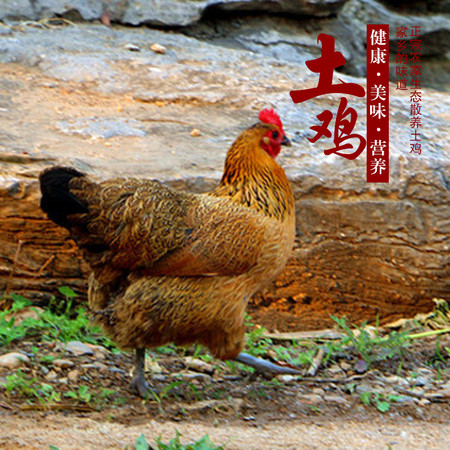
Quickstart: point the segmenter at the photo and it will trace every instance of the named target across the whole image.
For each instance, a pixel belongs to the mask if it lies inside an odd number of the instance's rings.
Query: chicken
[[[88,294],[89,306],[96,320],[110,337],[123,349],[135,349],[136,363],[132,385],[140,395],[145,396],[149,388],[144,375],[145,349],[173,342],[179,345],[198,343],[207,347],[214,357],[224,360],[235,359],[260,369],[286,373],[297,373],[295,369],[284,367],[241,353],[244,345],[244,314],[249,298],[277,276],[285,266],[294,241],[295,221],[293,192],[283,170],[275,160],[282,145],[290,145],[279,117],[272,109],[264,109],[259,114],[260,121],[240,134],[227,153],[224,171],[220,184],[209,193],[197,194],[175,191],[157,181],[121,178],[98,182],[72,168],[56,167],[44,170],[40,175],[41,207],[51,220],[69,230],[91,269]]]

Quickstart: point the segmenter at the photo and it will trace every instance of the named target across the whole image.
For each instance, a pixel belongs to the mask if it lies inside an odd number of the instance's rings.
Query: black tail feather
[[[54,167],[43,171],[40,175],[40,185],[42,196],[40,205],[42,210],[47,213],[49,219],[62,226],[67,228],[69,224],[67,216],[73,214],[88,213],[89,211],[86,205],[78,198],[69,191],[69,183],[72,178],[85,176],[84,174],[72,168],[62,167]]]

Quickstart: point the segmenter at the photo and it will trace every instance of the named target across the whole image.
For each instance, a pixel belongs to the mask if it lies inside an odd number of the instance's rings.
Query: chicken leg
[[[139,396],[143,398],[148,398],[151,393],[151,388],[145,377],[145,348],[139,348],[135,350],[135,366],[133,372],[133,378],[131,382],[131,388],[136,391]]]
[[[140,348],[135,350],[135,366],[133,372],[133,378],[131,382],[131,387],[141,398],[148,398],[151,393],[151,387],[145,377],[145,348]],[[300,375],[299,371],[293,368],[284,366],[280,366],[263,359],[255,357],[245,353],[240,353],[234,360],[242,363],[254,368],[260,372],[265,372],[283,374],[287,374]]]

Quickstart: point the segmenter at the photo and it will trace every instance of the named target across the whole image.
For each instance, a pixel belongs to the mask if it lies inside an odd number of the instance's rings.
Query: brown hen
[[[283,144],[290,144],[284,133],[281,121],[273,109],[260,112],[260,122],[240,134],[227,153],[223,177],[217,188],[203,195],[176,191],[154,180],[115,179],[99,183],[72,168],[54,167],[41,172],[40,181],[42,194],[41,207],[51,220],[68,229],[80,248],[92,271],[89,281],[89,306],[96,320],[121,348],[136,350],[136,366],[132,384],[142,397],[149,391],[144,374],[145,349],[173,342],[180,345],[199,343],[207,347],[216,358],[235,359],[263,370],[296,373],[293,369],[278,366],[242,353],[244,342],[244,314],[249,298],[278,275],[285,265],[294,242],[295,222],[293,193],[283,170],[275,160]]]

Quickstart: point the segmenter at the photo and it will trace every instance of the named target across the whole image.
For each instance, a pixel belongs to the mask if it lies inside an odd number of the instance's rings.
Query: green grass
[[[38,337],[44,341],[58,341],[67,342],[73,340],[78,340],[83,342],[102,345],[111,349],[117,348],[113,342],[102,334],[101,329],[97,326],[92,324],[85,308],[78,306],[73,308],[72,303],[76,295],[74,291],[67,287],[62,287],[58,289],[65,298],[60,298],[58,304],[63,305],[63,311],[59,312],[55,312],[50,309],[40,311],[33,308],[31,302],[22,296],[17,294],[12,294],[11,298],[12,302],[11,308],[0,312],[0,346],[5,346],[19,340]],[[38,318],[30,317],[25,319],[19,323],[16,323],[16,314],[25,308],[35,309]],[[52,299],[55,304],[57,299]]]
[[[15,373],[6,377],[6,381],[2,383],[2,384],[5,389],[7,397],[14,395],[24,396],[32,402],[34,400],[38,400],[42,405],[58,402],[61,400],[61,394],[55,391],[54,387],[46,383],[41,383],[35,378],[28,378],[21,370],[17,370]]]
[[[56,404],[61,403],[63,397],[73,400],[76,404],[84,404],[89,405],[93,408],[99,410],[106,406],[114,405],[122,403],[122,398],[118,397],[114,390],[108,389],[102,387],[97,391],[91,390],[87,385],[81,385],[75,390],[67,391],[62,395],[55,387],[47,383],[43,383],[36,378],[26,374],[19,369],[13,374],[6,376],[6,381],[0,383],[5,390],[7,398],[18,397],[25,397],[28,403],[33,404],[37,402],[46,408]]]
[[[225,448],[222,446],[216,446],[210,439],[209,435],[205,435],[194,443],[189,443],[185,445],[181,443],[181,435],[176,429],[176,436],[167,443],[162,442],[161,437],[159,437],[155,440],[156,450],[222,450]],[[144,435],[142,434],[136,439],[135,446],[136,450],[148,450],[155,447],[150,447]]]
[[[402,356],[407,348],[410,344],[410,338],[406,332],[399,332],[393,331],[386,335],[382,336],[379,335],[378,326],[376,326],[372,332],[367,329],[367,323],[364,323],[360,326],[351,328],[345,318],[339,318],[332,316],[338,327],[345,334],[334,348],[330,347],[332,353],[336,353],[343,350],[347,352],[352,351],[356,352],[369,366],[373,363],[390,359],[396,356]]]
[[[181,439],[182,435],[176,429],[175,433],[175,437],[165,444],[160,437],[156,438],[155,443],[150,445],[144,435],[142,433],[136,440],[133,447],[136,450],[152,450],[150,449],[159,450],[224,450],[224,446],[218,446],[213,443],[208,435],[205,435],[195,442],[186,444],[182,444]],[[60,450],[60,448],[52,445],[49,445],[50,450]],[[131,450],[129,446],[125,448]]]
[[[375,406],[377,410],[383,413],[387,412],[390,408],[392,402],[397,402],[401,401],[402,397],[398,395],[384,395],[377,392],[372,392],[369,391],[360,393],[360,399],[363,404],[367,406],[371,405]]]

